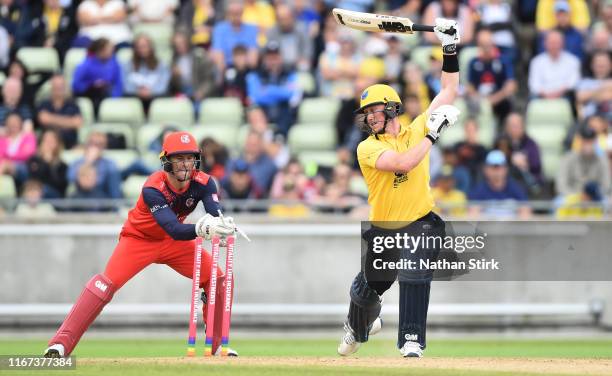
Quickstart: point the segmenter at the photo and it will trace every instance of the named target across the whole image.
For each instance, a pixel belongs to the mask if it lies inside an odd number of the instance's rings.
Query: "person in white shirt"
[[[79,26],[78,42],[74,43],[76,47],[87,47],[88,42],[101,38],[105,38],[111,41],[113,45],[120,47],[132,41],[132,34],[127,22],[127,12],[125,3],[120,0],[85,0],[79,6],[77,12],[77,18]]]
[[[177,0],[157,0],[153,1],[149,0],[128,0],[127,2],[131,12],[130,19],[133,24],[142,23],[164,23],[173,24],[175,19],[174,14],[175,9],[178,7],[179,1]]]
[[[575,88],[581,77],[580,68],[581,70],[580,62],[575,56],[563,49],[564,43],[563,35],[559,32],[554,30],[547,33],[545,40],[545,51],[534,57],[530,63],[529,70],[529,90],[532,97],[549,99],[566,97],[571,100]]]

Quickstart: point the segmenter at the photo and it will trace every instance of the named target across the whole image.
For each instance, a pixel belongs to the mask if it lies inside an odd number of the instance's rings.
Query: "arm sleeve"
[[[221,211],[221,207],[218,200],[218,192],[216,184],[212,178],[208,180],[207,185],[201,185],[202,189],[201,188],[202,195],[201,200],[203,204],[205,211],[213,216],[217,217],[220,209]]]
[[[367,139],[360,143],[357,148],[357,153],[359,164],[363,166],[367,166],[371,168],[375,168],[377,160],[384,151],[391,149],[383,143],[376,140]]]
[[[177,240],[191,240],[196,238],[195,225],[193,224],[184,224],[179,222],[175,214],[170,208],[163,194],[157,189],[149,187],[145,187],[142,192],[142,196],[144,201],[148,207],[157,223],[163,228],[165,232],[169,234],[172,239]]]
[[[117,61],[115,56],[113,56],[113,63],[114,79],[112,83],[112,97],[118,97],[122,96],[123,92],[123,84],[122,69]]]
[[[91,83],[90,81],[86,79],[88,67],[87,61],[85,61],[76,67],[74,73],[72,83],[72,88],[73,92],[77,94],[81,94],[85,92],[89,87]]]

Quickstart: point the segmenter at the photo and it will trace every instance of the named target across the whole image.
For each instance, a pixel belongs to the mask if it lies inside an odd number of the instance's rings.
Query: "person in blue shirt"
[[[519,206],[516,202],[526,202],[528,198],[526,190],[509,176],[506,158],[502,151],[498,150],[492,150],[487,155],[483,169],[484,179],[471,190],[468,195],[469,200],[482,202],[489,201],[506,201],[506,203],[500,202],[485,206],[484,211],[486,214],[498,216],[510,216],[518,214],[521,218],[531,215],[531,209],[526,206]],[[479,214],[483,207],[475,207],[471,214]]]
[[[571,22],[570,7],[567,2],[557,1],[554,7],[557,24],[556,30],[562,33],[564,37],[564,49],[575,56],[581,61],[584,61],[585,54],[584,47],[585,40],[583,34],[576,28],[572,26]],[[546,34],[545,32],[540,32],[538,37],[537,54],[545,51],[544,43]]]
[[[251,106],[261,108],[264,112],[269,123],[276,124],[277,133],[281,134],[286,137],[290,128],[294,122],[297,109],[302,98],[302,93],[298,86],[297,75],[293,67],[284,67],[279,44],[275,41],[271,41],[264,49],[261,68],[257,71],[249,73],[246,78],[247,84],[247,96]]]
[[[242,23],[243,5],[238,1],[232,1],[227,5],[226,12],[226,20],[217,23],[213,29],[212,38],[211,55],[219,71],[224,72],[226,67],[232,64],[232,52],[235,46],[242,45],[246,47],[248,51],[248,61],[250,67],[256,67],[258,58],[258,46],[257,41],[258,29],[256,25]]]
[[[240,158],[230,160],[227,164],[226,169],[225,180],[229,178],[235,170],[244,170],[244,165],[248,166],[248,171],[255,189],[258,192],[257,197],[267,196],[270,189],[274,177],[277,171],[277,168],[274,162],[266,152],[263,136],[259,133],[252,131],[246,137],[244,149],[241,154]]]
[[[123,93],[123,84],[121,68],[114,55],[114,48],[111,42],[105,38],[101,38],[92,42],[88,48],[86,58],[75,70],[72,82],[72,90],[75,96],[84,96],[91,99],[96,113],[102,100],[108,97],[120,97]]]

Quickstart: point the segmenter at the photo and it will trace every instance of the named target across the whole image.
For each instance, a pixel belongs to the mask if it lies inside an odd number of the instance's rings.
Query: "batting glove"
[[[435,34],[440,41],[443,48],[443,54],[456,54],[456,46],[460,41],[458,25],[457,21],[448,19],[440,18],[436,18],[435,23],[434,30]]]
[[[431,138],[432,142],[436,142],[442,132],[447,128],[451,126],[457,122],[460,112],[457,108],[451,105],[442,105],[433,111],[428,118],[426,126],[429,131],[426,137]]]

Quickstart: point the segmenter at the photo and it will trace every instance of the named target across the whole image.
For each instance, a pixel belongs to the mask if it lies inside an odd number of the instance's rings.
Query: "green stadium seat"
[[[60,67],[59,56],[56,50],[51,47],[22,47],[17,52],[17,58],[21,60],[27,68],[30,73],[45,72],[60,72]]]
[[[125,66],[131,62],[133,57],[133,50],[130,48],[121,48],[116,52],[116,57],[121,66]],[[170,67],[172,60],[172,50],[169,48],[162,49],[156,49],[156,55],[160,61]]]
[[[200,104],[199,123],[204,125],[213,124],[224,124],[228,127],[239,127],[243,122],[243,107],[241,102],[238,98],[230,97],[225,98],[208,98],[203,100]]]
[[[79,132],[79,139],[80,143],[85,143],[88,137],[91,132],[96,131],[108,134],[119,134],[123,136],[125,140],[127,149],[135,148],[135,143],[134,130],[128,124],[116,123],[97,123],[87,127],[83,127]]]
[[[17,198],[17,190],[14,181],[13,177],[8,175],[0,175],[0,199],[12,199]]]
[[[149,152],[145,152],[147,153],[141,153],[141,159],[146,166],[155,171],[160,170],[161,168],[161,164],[158,153]]]
[[[37,106],[44,101],[50,98],[51,94],[51,80],[49,79],[42,84],[37,91],[35,97],[35,103]]]
[[[83,118],[83,123],[84,127],[89,126],[94,123],[94,110],[93,105],[90,99],[85,97],[79,97],[75,99],[80,111]]]
[[[557,124],[559,131],[567,130],[573,121],[573,117],[570,103],[565,99],[535,99],[528,102],[526,121],[528,129],[540,124]]]
[[[147,124],[142,126],[137,129],[137,150],[143,155],[149,151],[149,147],[152,142],[161,135],[164,128],[162,125],[156,124]]]
[[[189,130],[199,144],[204,138],[209,137],[213,138],[216,141],[226,146],[230,150],[234,148],[235,146],[238,129],[235,127],[228,126],[224,124],[202,124],[190,128]]]
[[[138,153],[134,150],[105,150],[103,155],[114,162],[121,171],[136,161],[139,157]]]
[[[4,82],[6,79],[6,75],[5,73],[0,71],[0,86],[4,84]]]
[[[549,179],[554,180],[557,174],[560,164],[561,160],[563,156],[562,156],[561,152],[550,151],[546,151],[541,153],[542,163],[543,172],[545,177]]]
[[[142,102],[137,98],[107,98],[102,101],[99,110],[99,121],[106,123],[126,123],[132,126],[139,126],[144,123],[145,117]]]
[[[69,166],[74,162],[79,159],[83,157],[83,150],[81,149],[73,149],[69,150],[63,150],[60,156],[61,160]]]
[[[142,188],[148,177],[146,176],[132,175],[125,180],[122,185],[122,190],[124,198],[132,199],[136,200],[139,196],[142,190]]]
[[[554,124],[538,124],[527,127],[527,133],[539,146],[545,176],[551,179],[555,177],[563,152],[563,142],[567,132],[560,130],[558,125]]]
[[[176,125],[182,127],[191,127],[194,123],[194,112],[192,102],[186,98],[156,98],[151,104],[149,114],[149,122],[152,123]]]
[[[316,81],[312,74],[312,73],[306,71],[302,71],[297,73],[298,85],[303,92],[303,93],[307,95],[311,95],[315,93],[316,89]]]
[[[172,23],[138,23],[133,26],[133,31],[134,35],[143,34],[149,37],[152,41],[155,47],[156,51],[165,50],[169,50],[171,47],[171,41],[174,31]]]
[[[67,87],[71,90],[72,77],[76,68],[87,56],[87,52],[85,48],[72,48],[67,51],[64,60],[64,64],[63,71],[66,82]]]
[[[318,166],[333,167],[338,164],[338,159],[336,151],[322,151],[303,151],[298,154],[298,160],[304,165],[313,163]]]
[[[340,100],[335,98],[323,97],[319,97],[315,98],[305,98],[299,106],[298,115],[298,123],[309,123],[328,124],[329,127],[332,128],[338,112],[340,108]]]
[[[438,140],[438,144],[443,147],[449,147],[463,140],[465,136],[464,126],[464,122],[458,121],[455,125],[445,130],[442,136]]]
[[[297,153],[304,151],[317,151],[326,150],[331,151],[336,149],[336,129],[325,124],[315,124],[309,123],[307,124],[296,124],[289,130],[288,141],[289,148],[292,152]]]
[[[431,46],[418,46],[420,47],[413,48],[410,53],[410,61],[416,64],[420,67],[423,72],[428,72],[430,65],[430,59],[432,48]]]
[[[473,58],[475,58],[478,54],[478,47],[470,46],[472,47],[465,47],[460,50],[458,58],[459,62],[460,72],[461,78],[460,78],[462,82],[467,82],[468,70],[469,64]]]

